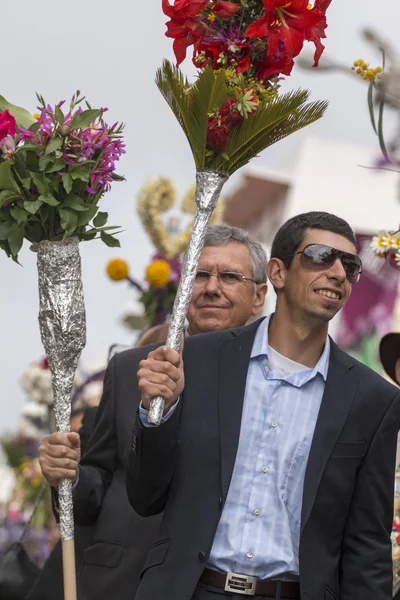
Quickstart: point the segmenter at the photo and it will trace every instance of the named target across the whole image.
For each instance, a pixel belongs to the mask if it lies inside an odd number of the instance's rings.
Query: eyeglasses
[[[211,273],[207,271],[203,270],[198,270],[195,277],[195,286],[205,286],[209,281],[212,276],[216,276],[222,288],[223,287],[231,287],[235,285],[244,281],[250,281],[258,284],[254,279],[247,277],[240,273],[227,271],[220,273]]]
[[[311,271],[328,270],[334,263],[339,258],[346,273],[346,277],[353,285],[359,281],[362,271],[362,260],[357,256],[347,252],[341,251],[326,245],[320,244],[311,244],[306,246],[303,250],[295,253],[291,257],[300,254],[300,263],[303,268]]]

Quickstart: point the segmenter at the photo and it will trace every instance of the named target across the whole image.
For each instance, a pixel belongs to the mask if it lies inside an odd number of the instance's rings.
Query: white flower
[[[371,246],[376,254],[384,254],[388,252],[394,243],[394,239],[390,233],[386,231],[384,232],[379,232],[378,235],[374,236],[371,242]]]

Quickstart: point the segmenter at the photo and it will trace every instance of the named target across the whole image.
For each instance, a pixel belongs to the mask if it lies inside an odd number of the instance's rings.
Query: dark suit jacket
[[[139,581],[140,574],[149,549],[156,536],[161,516],[145,519],[136,514],[129,503],[126,490],[124,466],[134,421],[140,398],[137,386],[137,372],[139,363],[153,347],[134,349],[115,355],[111,360],[105,376],[103,396],[97,413],[96,424],[80,463],[79,480],[74,493],[75,526],[92,528],[92,542],[83,552],[83,560],[78,567],[78,600],[133,600]]]
[[[147,558],[136,600],[189,600],[205,566],[228,491],[237,451],[246,378],[257,323],[244,328],[201,335],[184,341],[185,388],[177,412],[159,428],[146,428],[136,418],[127,465],[127,484],[130,501],[139,514],[152,515],[164,510],[160,532]],[[390,600],[392,593],[392,574],[390,534],[393,515],[393,495],[396,446],[400,415],[398,390],[382,378],[343,352],[332,342],[329,371],[311,448],[305,477],[299,554],[301,595],[303,600]]]

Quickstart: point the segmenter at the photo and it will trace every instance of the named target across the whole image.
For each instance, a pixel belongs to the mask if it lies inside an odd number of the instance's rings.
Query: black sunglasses
[[[334,263],[339,258],[346,273],[346,277],[353,285],[359,281],[362,271],[362,261],[358,256],[347,252],[341,251],[326,245],[320,244],[311,244],[306,246],[303,250],[295,253],[289,257],[300,254],[300,263],[303,268],[313,271],[324,270],[329,269]]]

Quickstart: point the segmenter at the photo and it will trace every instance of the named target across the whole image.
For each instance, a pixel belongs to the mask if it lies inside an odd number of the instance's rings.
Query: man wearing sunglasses
[[[276,312],[270,317],[236,330],[217,332],[186,339],[182,356],[164,346],[153,351],[140,364],[138,374],[141,404],[134,427],[127,465],[127,485],[130,501],[139,514],[150,515],[165,511],[157,539],[148,556],[136,600],[238,600],[243,597],[300,600],[391,600],[392,581],[390,536],[393,513],[393,484],[400,405],[398,389],[339,349],[328,335],[328,324],[346,302],[363,269],[356,254],[354,233],[345,221],[329,213],[313,212],[296,216],[282,225],[273,242],[267,275],[277,294]],[[152,397],[161,395],[167,400],[162,425],[154,428],[147,423],[147,413]]]

